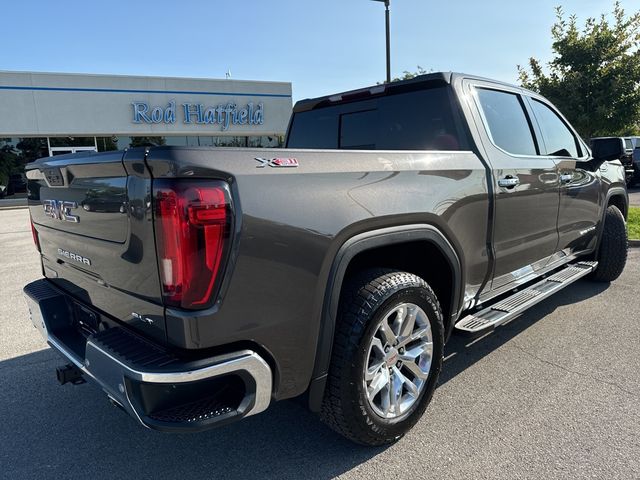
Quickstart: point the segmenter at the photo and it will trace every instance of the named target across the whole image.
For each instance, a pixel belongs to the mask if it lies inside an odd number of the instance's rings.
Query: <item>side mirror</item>
[[[619,159],[625,155],[625,147],[624,140],[619,137],[604,137],[602,138],[595,138],[591,139],[591,145],[592,155],[595,160],[604,162],[607,161]]]

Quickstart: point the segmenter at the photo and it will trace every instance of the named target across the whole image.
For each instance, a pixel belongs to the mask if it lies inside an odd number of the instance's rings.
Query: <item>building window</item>
[[[164,137],[164,145],[171,146],[186,146],[188,145],[186,136],[166,136],[168,137]],[[196,141],[197,143],[197,138]]]
[[[113,136],[111,137],[96,137],[96,142],[97,148],[99,152],[107,151],[118,150],[118,137]]]
[[[281,148],[284,144],[284,136],[274,135],[272,136],[252,136],[248,137],[248,147],[253,148]]]
[[[95,137],[49,137],[49,143],[50,147],[94,147],[96,141]]]
[[[6,138],[0,138],[0,184],[6,185],[9,175],[17,173],[22,173],[26,164],[40,158],[48,156],[47,139],[34,137],[26,138]]]
[[[130,142],[128,146],[121,147],[119,144],[119,149],[126,148],[161,146],[165,145],[166,141],[164,137],[156,136],[158,137],[150,136],[143,136],[139,137],[130,137]]]

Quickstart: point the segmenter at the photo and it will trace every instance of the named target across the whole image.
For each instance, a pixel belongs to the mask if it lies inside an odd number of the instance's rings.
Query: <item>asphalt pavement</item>
[[[624,276],[610,285],[581,280],[495,332],[473,342],[455,336],[448,345],[440,385],[425,416],[407,436],[391,447],[373,449],[356,446],[336,435],[296,402],[280,402],[261,414],[238,423],[200,434],[174,435],[145,430],[119,410],[109,405],[104,395],[92,385],[58,386],[53,369],[64,362],[47,346],[30,323],[21,291],[23,285],[41,276],[37,255],[32,242],[26,209],[0,211],[0,373],[0,478],[163,479],[241,478],[314,479],[466,478],[483,479],[565,478],[640,479],[640,249],[631,250]]]

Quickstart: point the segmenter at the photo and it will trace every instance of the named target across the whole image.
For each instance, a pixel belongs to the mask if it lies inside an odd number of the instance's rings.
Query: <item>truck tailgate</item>
[[[151,178],[144,164],[144,149],[127,151],[125,158],[121,152],[75,154],[42,159],[27,166],[30,214],[40,244],[44,275],[58,287],[68,292],[82,304],[88,304],[162,342],[166,341],[164,319],[153,230],[151,204]],[[101,325],[88,325],[99,330]]]

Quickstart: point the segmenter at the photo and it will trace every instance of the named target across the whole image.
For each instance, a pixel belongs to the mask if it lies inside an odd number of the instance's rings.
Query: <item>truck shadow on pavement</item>
[[[446,345],[445,352],[445,360],[438,384],[442,385],[456,377],[460,373],[470,367],[481,359],[519,335],[537,322],[553,312],[560,306],[574,304],[595,296],[609,288],[610,283],[598,283],[586,281],[581,281],[571,285],[533,307],[509,323],[498,328],[486,336],[476,338],[454,334]]]
[[[329,430],[313,415],[295,402],[276,403],[265,413],[209,432],[187,435],[164,434],[144,429],[116,408],[110,406],[102,392],[92,386],[57,386],[53,368],[64,362],[50,349],[0,362],[0,413],[0,462],[3,478],[28,478],[177,478],[184,480],[199,478],[279,478],[334,478],[385,451],[356,446]],[[454,335],[447,346],[445,363],[440,383],[446,383],[562,305],[574,303],[601,293],[609,286],[580,281],[535,307],[516,320],[469,346],[470,339]]]

